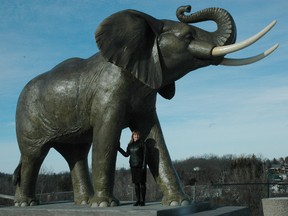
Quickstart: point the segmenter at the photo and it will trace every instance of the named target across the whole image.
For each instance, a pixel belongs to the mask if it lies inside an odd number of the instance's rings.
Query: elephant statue
[[[264,35],[275,25],[275,20],[258,34],[236,44],[236,27],[232,17],[225,9],[217,8],[208,8],[190,14],[191,6],[182,6],[177,9],[176,15],[179,21],[165,20],[160,20],[141,12],[134,10],[124,10],[111,15],[102,22],[96,30],[95,37],[99,52],[87,59],[73,58],[64,61],[45,73],[41,74],[29,82],[24,88],[19,97],[16,114],[16,133],[21,156],[19,164],[13,173],[13,181],[16,186],[14,206],[29,206],[38,204],[35,195],[35,187],[40,167],[50,148],[56,149],[66,160],[70,168],[74,195],[74,203],[79,204],[88,204],[92,207],[107,207],[119,205],[119,200],[113,195],[114,177],[117,153],[122,129],[127,128],[139,130],[146,141],[148,155],[147,162],[150,170],[156,182],[163,194],[162,204],[171,206],[186,205],[190,203],[189,197],[184,193],[181,182],[172,164],[160,126],[155,107],[157,94],[167,99],[173,99],[175,92],[175,81],[179,79],[191,71],[210,65],[239,65],[252,63],[265,57],[277,48],[277,44],[266,51],[253,57],[242,59],[233,59],[223,58],[227,54],[240,50],[252,44]],[[216,22],[218,29],[214,32],[209,32],[190,24],[208,20]],[[92,145],[92,175],[90,180],[87,157]]]

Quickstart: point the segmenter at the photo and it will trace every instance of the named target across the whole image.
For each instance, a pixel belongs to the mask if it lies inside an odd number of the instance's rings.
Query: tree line
[[[221,157],[214,155],[206,155],[199,157],[193,157],[183,160],[173,161],[175,169],[178,174],[180,179],[187,194],[194,198],[197,196],[197,201],[207,201],[219,205],[246,205],[253,209],[261,208],[261,199],[267,196],[267,188],[264,186],[251,186],[251,183],[260,183],[267,182],[269,168],[274,164],[288,164],[288,157],[284,158],[268,160],[254,155],[244,155],[240,156],[226,155]],[[73,200],[73,197],[71,177],[69,172],[55,173],[46,170],[42,168],[38,180],[36,190],[36,194],[41,195],[40,202],[60,200]],[[133,186],[129,169],[122,168],[116,170],[115,176],[114,193],[121,201],[129,201],[135,199]],[[147,201],[161,201],[162,195],[149,171],[148,170],[147,181]],[[15,187],[12,182],[12,174],[0,173],[0,194],[14,195]],[[235,186],[227,187],[221,189],[221,196],[212,197],[206,194],[211,195],[216,188],[226,184],[231,184]],[[0,198],[0,205],[13,205],[13,201]],[[51,193],[56,194],[63,191],[70,192],[65,194],[65,197],[57,196],[51,198]],[[198,194],[191,194],[191,188],[197,188]],[[255,215],[262,215],[258,211]],[[236,184],[242,184],[242,188]],[[47,197],[42,195],[47,194]]]

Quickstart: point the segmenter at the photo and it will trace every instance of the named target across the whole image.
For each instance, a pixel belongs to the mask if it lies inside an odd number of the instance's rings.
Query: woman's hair
[[[132,133],[130,142],[129,143],[129,144],[133,143],[134,139],[133,141],[133,136],[134,134],[138,134],[139,137],[141,137],[140,132],[138,130],[134,130]]]

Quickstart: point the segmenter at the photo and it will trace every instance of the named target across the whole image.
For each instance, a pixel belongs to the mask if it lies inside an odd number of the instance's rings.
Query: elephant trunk
[[[211,20],[217,23],[217,29],[215,32],[209,33],[209,36],[206,36],[207,41],[197,46],[203,49],[196,52],[198,56],[200,52],[200,57],[206,57],[212,56],[217,59],[214,64],[219,64],[233,66],[250,64],[258,61],[270,55],[273,51],[277,49],[279,45],[277,43],[269,49],[259,55],[253,56],[249,58],[237,59],[228,59],[223,57],[227,54],[238,51],[249,46],[257,41],[261,38],[275,26],[276,20],[273,21],[268,25],[261,31],[253,36],[241,42],[235,43],[237,31],[236,30],[236,26],[232,17],[227,11],[221,8],[209,8],[187,15],[183,13],[190,13],[191,9],[191,6],[181,6],[176,10],[176,15],[179,21],[186,23],[194,23]],[[223,58],[222,62],[218,61]],[[210,49],[212,45],[212,49],[210,53]]]
[[[191,6],[181,6],[177,9],[176,14],[177,18],[182,22],[189,23],[195,23],[205,21],[210,21],[210,20],[214,21],[217,25],[217,29],[216,31],[211,33],[212,35],[212,41],[215,45],[216,46],[220,46],[227,45],[235,43],[236,39],[236,26],[232,17],[227,11],[221,8],[209,8],[187,15],[183,14],[186,12],[190,13],[191,9]]]

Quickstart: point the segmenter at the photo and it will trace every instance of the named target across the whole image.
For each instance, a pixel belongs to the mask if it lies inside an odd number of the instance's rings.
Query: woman
[[[129,162],[131,170],[132,177],[132,181],[135,185],[135,189],[137,200],[134,206],[145,206],[146,184],[146,147],[144,141],[140,139],[140,132],[138,131],[133,131],[132,134],[131,140],[128,145],[127,148],[126,153],[119,145],[119,151],[122,155],[126,157],[130,156]]]

